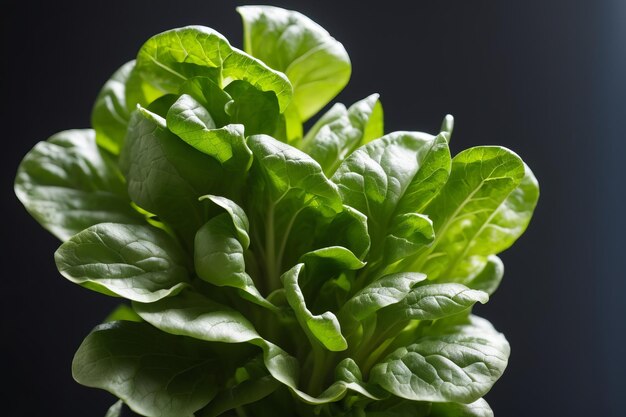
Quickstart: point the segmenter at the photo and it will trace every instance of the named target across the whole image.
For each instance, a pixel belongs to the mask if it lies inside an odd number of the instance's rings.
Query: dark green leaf
[[[259,90],[249,83],[245,81],[235,80],[225,87],[225,91],[232,97],[232,101],[228,103],[225,108],[227,113],[230,117],[230,123],[237,123],[245,126],[245,135],[249,136],[257,134],[265,134],[274,135],[277,129],[280,118],[280,114],[278,102],[275,93],[271,91],[263,91]]]
[[[120,400],[119,400],[110,407],[107,412],[105,416],[106,417],[121,417],[122,410],[124,403]]]
[[[142,415],[150,417],[192,417],[195,412],[209,403],[216,393],[216,382],[213,376],[219,365],[219,358],[213,357],[206,344],[193,339],[173,336],[159,331],[146,323],[123,322],[100,324],[83,342],[76,353],[72,366],[73,377],[81,384],[106,390],[117,396],[133,410]]]
[[[134,60],[125,64],[116,71],[104,85],[97,96],[91,116],[91,122],[96,134],[96,141],[99,146],[115,155],[119,154],[125,137],[130,115],[126,101],[126,86],[131,72],[135,66]]]
[[[256,379],[252,379],[241,382],[233,387],[219,393],[206,410],[201,413],[201,417],[216,417],[221,415],[227,411],[249,404],[253,404],[266,397],[276,390],[279,385],[278,381],[270,376],[267,376]]]
[[[228,195],[238,190],[231,184],[225,184],[222,180],[225,173],[218,161],[211,157],[198,151],[168,131],[164,125],[165,121],[158,116],[145,110],[135,112],[131,118],[128,135],[120,159],[120,165],[128,181],[128,191],[134,202],[144,209],[157,215],[164,222],[174,227],[183,236],[186,243],[190,245],[197,230],[207,219],[205,206],[198,201],[199,197],[208,194]],[[236,175],[231,174],[231,178],[235,181]]]

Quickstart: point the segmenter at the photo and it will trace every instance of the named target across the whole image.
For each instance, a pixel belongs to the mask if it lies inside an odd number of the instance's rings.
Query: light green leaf
[[[250,166],[252,154],[246,143],[244,135],[244,125],[230,124],[217,129],[214,121],[208,111],[190,95],[182,94],[168,111],[166,120],[168,129],[196,149],[216,159],[227,168],[245,171]]]
[[[432,320],[439,319],[459,313],[470,308],[477,302],[484,304],[489,300],[488,294],[482,291],[472,290],[461,284],[453,283],[445,283],[443,284],[431,284],[414,287],[402,301],[389,307],[385,312],[385,317],[395,321],[408,320]]]
[[[521,183],[526,171],[523,163],[517,155],[505,148],[493,146],[471,148],[460,153],[453,159],[450,179],[438,195],[424,211],[433,220],[436,238],[431,248],[422,252],[414,266],[428,275],[431,280],[440,276],[447,279],[455,276],[455,270],[459,264],[469,257],[479,255],[486,256],[497,253],[509,247],[523,231],[528,223],[538,196],[536,182],[530,170],[522,188]]]
[[[103,223],[91,227],[77,234],[61,245],[55,254],[55,260],[60,273],[71,281],[90,289],[110,295],[115,295],[142,302],[152,302],[177,293],[188,283],[187,261],[180,247],[170,236],[158,229],[148,226]]]
[[[379,94],[373,94],[355,103],[348,110],[343,104],[337,103],[319,119],[304,138],[300,148],[314,159],[319,162],[327,176],[331,176],[344,159],[360,146],[383,136],[383,117],[382,106],[378,100]]]
[[[494,417],[494,413],[486,401],[482,398],[469,404],[457,403],[433,403],[431,407],[431,412],[428,417]]]
[[[476,265],[471,273],[462,278],[453,278],[454,280],[462,283],[472,289],[484,291],[490,295],[494,293],[500,284],[504,273],[504,266],[501,260],[496,255],[491,255],[487,257],[477,256],[469,258],[469,262],[463,262]],[[456,271],[458,271],[462,268],[457,267]]]
[[[189,26],[167,31],[152,37],[143,45],[138,54],[136,64],[138,70],[144,83],[150,84],[165,93],[178,93],[185,82],[191,78],[200,76],[210,78],[222,88],[226,87],[231,81],[238,80],[246,81],[262,91],[272,91],[276,94],[282,113],[291,100],[292,86],[285,75],[270,68],[262,62],[231,46],[224,37],[213,29],[201,26]]]
[[[417,252],[431,243],[434,239],[433,223],[427,216],[417,213],[404,213],[396,217],[388,234],[385,238],[384,247],[384,255],[385,263],[390,264],[403,259]]]
[[[135,66],[135,60],[128,62],[118,69],[104,85],[97,96],[91,115],[91,122],[96,134],[96,141],[99,146],[115,155],[119,154],[125,137],[130,115],[126,101],[126,86],[131,72]]]
[[[164,92],[152,85],[143,81],[135,59],[135,65],[132,69],[126,83],[125,98],[127,109],[131,115],[138,105],[142,107],[147,107],[160,97],[164,95]]]
[[[45,142],[40,142],[25,156],[18,169],[15,181],[15,193],[27,210],[39,223],[62,241],[90,226],[103,222],[140,223],[144,220],[131,206],[124,182],[118,169],[112,161],[97,148],[93,130],[69,130],[55,134]]]
[[[442,124],[440,130],[441,133],[445,134],[446,139],[448,143],[450,142],[454,127],[454,119],[452,115],[448,114],[447,114],[442,122]]]
[[[123,321],[103,324],[97,327],[88,335],[79,348],[73,360],[72,371],[74,378],[83,385],[103,389],[117,396],[135,412],[148,417],[193,417],[194,413],[209,403],[216,393],[216,382],[213,375],[219,366],[219,358],[213,357],[206,344],[190,338],[176,337],[160,331],[145,323],[139,323]]]
[[[370,373],[370,382],[378,384],[391,393],[399,397],[414,401],[453,402],[470,403],[476,401],[486,393],[502,374],[507,364],[510,348],[504,336],[496,331],[484,320],[474,317],[469,324],[448,327],[443,333],[419,338],[416,343],[399,348],[378,364],[373,367]]]
[[[320,315],[313,315],[306,306],[306,302],[298,284],[298,279],[301,271],[304,264],[298,264],[291,269],[283,274],[281,278],[285,289],[285,293],[288,302],[294,311],[299,323],[312,340],[317,340],[327,349],[331,351],[341,351],[347,349],[347,343],[341,332],[341,328],[338,319],[332,312],[328,311]]]
[[[403,300],[410,292],[412,287],[417,283],[426,279],[426,275],[419,273],[399,273],[387,275],[373,282],[361,290],[345,303],[340,314],[341,318],[344,314],[348,314],[358,320],[363,320],[382,308],[395,304]]]
[[[231,343],[239,343],[248,342],[260,337],[250,322],[240,313],[225,306],[212,301],[201,295],[191,291],[184,291],[176,296],[153,303],[146,304],[142,303],[134,303],[133,306],[136,312],[146,321],[161,330],[168,333],[185,336],[212,342]]]
[[[233,223],[233,220],[229,213],[222,213],[211,219],[197,231],[194,243],[194,261],[196,272],[200,278],[215,285],[220,286],[234,287],[242,291],[242,296],[255,303],[269,308],[273,307],[259,292],[252,279],[245,270],[244,248]]]
[[[297,110],[301,120],[305,121],[316,113],[338,94],[348,82],[351,72],[351,63],[343,45],[330,36],[327,31],[307,17],[297,12],[270,6],[245,6],[236,8],[243,18],[244,28],[244,49],[250,54],[258,58],[273,68],[286,74],[293,86],[293,105]]]
[[[182,84],[179,94],[186,94],[191,96],[206,108],[214,121],[217,127],[222,127],[230,123],[230,117],[225,111],[225,105],[233,99],[229,94],[222,90],[218,84],[208,77],[192,77]]]
[[[226,211],[231,218],[232,222],[237,234],[237,238],[243,247],[244,250],[249,248],[250,240],[248,232],[249,230],[249,220],[244,210],[233,201],[221,196],[210,195],[200,196],[200,200],[208,200]]]
[[[230,118],[230,123],[240,124],[245,126],[245,135],[249,136],[257,134],[262,134],[275,135],[280,119],[280,114],[278,102],[275,93],[270,91],[264,92],[259,90],[249,83],[244,81],[236,80],[227,85],[225,90],[233,99],[226,105],[225,109]]]
[[[348,249],[340,246],[333,246],[315,250],[304,254],[300,259],[301,262],[306,264],[307,270],[316,271],[325,268],[332,268],[338,270],[357,270],[365,266],[365,263],[360,260]]]
[[[428,220],[420,216],[415,216],[410,213],[419,213],[443,185],[447,177],[450,161],[447,143],[441,135],[436,137],[418,132],[394,132],[371,142],[352,153],[339,167],[331,179],[338,185],[344,203],[364,213],[368,219],[368,228],[373,244],[370,254],[370,262],[385,254],[385,245],[391,246],[387,251],[387,255],[397,253],[390,258],[395,261],[399,256],[407,256],[424,247],[430,237]]]
[[[232,183],[222,182],[225,172],[217,160],[196,150],[171,133],[163,126],[164,120],[144,109],[133,114],[129,126],[129,131],[120,158],[120,166],[128,181],[128,191],[133,201],[142,208],[158,216],[160,220],[170,225],[182,235],[185,243],[190,245],[197,230],[207,220],[204,205],[197,200],[202,195],[215,194],[228,196],[237,190]],[[228,175],[235,181],[237,176],[232,173]]]
[[[130,321],[141,322],[142,320],[132,308],[126,304],[121,304],[113,310],[105,319],[103,322],[124,321]]]

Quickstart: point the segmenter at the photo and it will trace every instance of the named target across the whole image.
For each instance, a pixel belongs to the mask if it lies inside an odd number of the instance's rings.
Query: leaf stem
[[[313,372],[309,381],[308,389],[308,393],[312,395],[316,395],[321,392],[323,383],[326,375],[327,370],[327,353],[325,349],[316,342],[313,346]]]
[[[267,277],[268,291],[271,291],[280,287],[279,278],[277,275],[275,261],[275,241],[274,218],[274,212],[275,204],[269,204],[267,209],[266,222],[265,249],[265,257],[266,273]]]

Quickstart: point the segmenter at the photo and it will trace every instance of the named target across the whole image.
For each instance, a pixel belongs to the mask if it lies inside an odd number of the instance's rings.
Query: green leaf
[[[267,190],[271,195],[271,199],[276,202],[283,199],[296,199],[300,206],[308,205],[315,208],[335,214],[342,211],[341,200],[336,186],[324,176],[320,166],[306,154],[291,146],[278,141],[266,135],[256,135],[248,138],[249,145],[255,155],[260,173],[266,181]]]
[[[261,254],[264,260],[271,291],[280,287],[279,277],[286,267],[293,265],[301,255],[313,249],[312,245],[315,240],[315,228],[329,223],[343,208],[337,187],[325,177],[318,163],[302,152],[291,146],[264,135],[256,135],[248,138],[248,144],[255,156],[249,179],[249,187],[250,193],[248,205],[251,209],[251,224],[260,228],[256,230],[257,246],[265,249]],[[304,232],[301,228],[305,228],[309,233]]]
[[[370,382],[378,384],[391,393],[399,397],[414,401],[453,402],[470,403],[476,401],[485,394],[502,374],[506,366],[510,351],[509,345],[504,336],[496,331],[484,320],[473,317],[468,325],[451,326],[439,334],[419,338],[415,343],[399,348],[373,367],[370,373]]]
[[[341,332],[341,328],[338,319],[332,312],[328,311],[320,315],[315,315],[310,312],[298,283],[298,279],[301,271],[304,264],[298,264],[291,269],[283,274],[281,278],[285,289],[285,293],[289,304],[294,311],[297,319],[302,327],[312,340],[317,340],[327,349],[331,351],[341,351],[347,349],[347,343]]]
[[[122,413],[122,409],[124,404],[121,400],[119,400],[111,406],[108,410],[105,416],[106,417],[121,417]]]
[[[394,320],[434,320],[453,315],[461,312],[470,308],[477,302],[483,304],[487,302],[489,298],[486,292],[470,289],[461,284],[451,283],[445,283],[443,284],[431,284],[414,287],[400,302],[389,307],[385,312],[386,317],[390,317]]]
[[[426,279],[426,275],[419,273],[412,273],[399,273],[387,275],[375,281],[361,290],[345,303],[340,314],[340,318],[344,314],[348,314],[360,321],[365,319],[380,309],[397,303],[403,300],[410,293],[414,285]]]
[[[344,270],[357,270],[365,266],[365,263],[360,260],[349,250],[343,247],[336,246],[318,249],[304,254],[300,259],[301,262],[306,264],[306,268],[314,273],[326,268],[332,268],[339,271]]]
[[[481,267],[476,273],[471,274],[464,278],[458,280],[470,288],[483,291],[490,295],[494,293],[498,287],[502,279],[504,272],[504,266],[501,260],[496,255],[491,255],[485,258],[477,256],[469,259]]]
[[[225,38],[215,30],[201,26],[189,26],[163,32],[151,38],[143,45],[138,54],[136,65],[143,81],[166,93],[178,93],[185,82],[191,78],[200,76],[210,78],[222,88],[226,87],[230,81],[245,80],[261,91],[271,91],[276,94],[281,111],[285,110],[291,99],[292,87],[285,75],[270,68],[262,62],[231,46]]]
[[[134,202],[142,208],[157,215],[164,222],[170,225],[182,235],[186,244],[190,245],[197,230],[207,219],[204,205],[197,200],[201,195],[212,194],[227,195],[238,190],[232,183],[225,184],[222,180],[225,172],[217,160],[196,150],[171,133],[166,129],[158,115],[142,110],[134,113],[129,124],[129,131],[124,148],[120,156],[120,166],[128,181],[128,192]],[[230,174],[231,179],[236,182],[236,175]]]
[[[277,129],[280,118],[280,113],[277,98],[275,93],[270,91],[264,92],[259,90],[249,83],[245,81],[235,80],[225,87],[225,91],[232,97],[232,101],[228,103],[225,108],[227,113],[230,117],[230,122],[245,125],[245,135],[249,136],[257,134],[265,134],[274,135]]]
[[[231,96],[220,88],[220,86],[209,77],[192,77],[182,84],[179,94],[185,94],[189,95],[202,104],[203,107],[207,109],[212,118],[215,123],[216,127],[222,127],[230,123],[230,117],[225,111],[226,104],[232,100]]]
[[[121,304],[113,310],[105,319],[103,322],[124,321],[130,321],[139,322],[143,321],[132,308],[126,304]]]
[[[322,404],[339,400],[345,395],[347,388],[346,381],[336,381],[317,397],[312,396],[298,389],[299,369],[298,360],[276,345],[261,338],[250,322],[239,313],[212,301],[196,293],[185,291],[174,297],[167,298],[154,303],[146,304],[134,303],[133,307],[142,318],[162,331],[176,335],[182,335],[210,342],[235,343],[242,343],[247,342],[259,347],[263,350],[263,360],[267,369],[274,378],[286,386],[303,401],[310,404]]]
[[[453,159],[450,178],[435,200],[426,208],[425,213],[433,220],[436,237],[435,241],[430,249],[422,253],[416,265],[432,279],[454,277],[456,267],[464,260],[471,256],[496,254],[509,247],[519,236],[527,225],[537,200],[538,194],[534,178],[518,156],[505,148],[494,146],[471,148],[460,153]],[[524,177],[528,179],[521,184]]]
[[[347,388],[364,396],[370,399],[379,400],[386,395],[380,388],[374,385],[365,383],[360,369],[354,360],[350,358],[345,358],[335,367],[335,380],[343,382]]]
[[[61,245],[55,254],[55,260],[60,273],[71,281],[90,289],[110,295],[115,295],[142,302],[152,302],[177,293],[188,283],[187,259],[178,245],[169,235],[158,229],[147,226],[104,223],[89,228],[79,233]]]
[[[214,158],[226,167],[237,170],[246,170],[250,166],[252,154],[245,141],[243,125],[231,124],[216,129],[216,125],[208,111],[190,95],[182,94],[167,112],[167,128],[194,148]]]
[[[230,217],[235,228],[237,236],[237,238],[243,247],[244,250],[249,248],[250,238],[248,233],[249,229],[249,220],[244,210],[233,201],[221,196],[210,195],[206,195],[199,198],[202,200],[208,200],[226,211]]]
[[[327,31],[305,16],[297,12],[269,6],[245,6],[236,8],[243,18],[244,28],[244,49],[250,54],[258,58],[273,68],[286,74],[293,86],[293,105],[297,110],[301,120],[305,121],[316,113],[341,91],[348,82],[351,72],[351,63],[343,45],[330,36]]]
[[[366,409],[365,413],[365,417],[426,417],[430,416],[431,403],[425,402],[419,402],[403,400],[396,397],[392,397],[385,400],[370,403]]]
[[[364,259],[368,252],[370,247],[370,238],[368,230],[367,217],[357,210],[349,206],[344,205],[343,210],[334,217],[331,222],[323,231],[320,236],[319,243],[316,245],[320,247],[337,246],[341,246],[347,248],[352,252],[360,259]]]
[[[213,218],[200,228],[196,235],[194,245],[194,261],[196,272],[200,278],[215,285],[233,287],[243,291],[242,296],[255,303],[269,308],[273,307],[259,292],[252,279],[245,270],[244,248],[233,223],[233,220],[229,213],[222,213]]]
[[[355,103],[348,110],[343,104],[337,103],[319,119],[304,138],[300,148],[314,159],[319,162],[327,176],[332,175],[342,161],[358,147],[383,136],[383,114],[378,94],[373,94]]]
[[[442,124],[440,130],[441,133],[445,134],[445,135],[447,142],[450,142],[454,127],[454,119],[452,115],[448,114],[447,114],[442,122]]]
[[[216,417],[221,415],[227,411],[249,404],[253,404],[266,397],[276,390],[279,385],[278,381],[270,376],[266,376],[256,379],[252,379],[244,381],[218,394],[216,398],[211,402],[207,409],[202,412],[201,417]]]
[[[120,67],[103,86],[98,95],[91,114],[91,122],[96,134],[96,141],[99,146],[115,155],[118,155],[123,144],[130,116],[126,101],[126,85],[130,76],[131,72],[135,66],[135,61],[133,60]]]
[[[124,180],[115,164],[97,148],[93,130],[68,130],[56,134],[44,142],[40,142],[25,156],[18,169],[15,181],[15,193],[31,215],[45,228],[64,242],[73,235],[90,226],[103,222],[138,223],[142,222],[142,217],[131,207]]]
[[[444,184],[447,178],[450,160],[447,144],[443,136],[434,137],[427,134],[416,132],[394,132],[371,142],[352,153],[339,167],[331,179],[338,185],[344,203],[362,212],[368,219],[368,229],[373,245],[369,259],[373,261],[382,256],[387,245],[387,255],[392,262],[401,256],[407,256],[424,247],[431,237],[427,219],[414,213],[420,212]]]
[[[403,259],[412,255],[428,245],[433,241],[435,236],[432,222],[427,216],[417,213],[405,213],[397,216],[394,221],[384,242],[384,255],[385,263],[390,264]]]
[[[212,357],[205,344],[190,338],[176,337],[160,331],[147,324],[123,321],[103,324],[97,327],[88,335],[79,348],[73,360],[72,371],[74,378],[81,384],[106,390],[123,400],[134,411],[147,417],[193,417],[193,413],[205,406],[216,394],[216,384],[213,374],[219,363],[219,358]]]
[[[186,336],[211,342],[232,343],[239,343],[252,341],[260,337],[250,322],[240,313],[225,306],[212,301],[201,295],[191,291],[184,291],[174,297],[164,299],[158,302],[146,304],[142,303],[134,303],[133,306],[136,312],[145,320],[159,329],[170,334]]]
[[[455,403],[432,403],[430,417],[493,417],[494,415],[493,411],[485,400],[481,398],[476,401],[469,404]]]

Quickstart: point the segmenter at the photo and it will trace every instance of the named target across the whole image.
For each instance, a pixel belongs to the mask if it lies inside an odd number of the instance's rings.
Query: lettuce
[[[74,357],[72,372],[79,383],[109,391],[120,399],[106,414],[119,417],[123,405],[147,417],[214,417],[253,410],[255,416],[285,415],[368,416],[493,416],[483,397],[506,369],[510,349],[505,337],[471,311],[475,303],[486,303],[501,281],[504,267],[496,255],[511,246],[527,227],[539,196],[538,184],[529,167],[513,152],[500,146],[478,146],[450,156],[453,119],[447,115],[437,134],[405,131],[384,133],[382,106],[376,93],[350,106],[335,104],[304,133],[303,124],[331,101],[348,82],[352,66],[344,47],[318,25],[300,13],[267,6],[239,7],[244,25],[244,51],[234,48],[219,32],[193,25],[152,36],[140,49],[136,59],[123,65],[102,88],[92,111],[92,129],[63,131],[34,146],[18,168],[15,193],[35,219],[63,242],[54,255],[60,274],[89,290],[129,300],[87,336]]]

